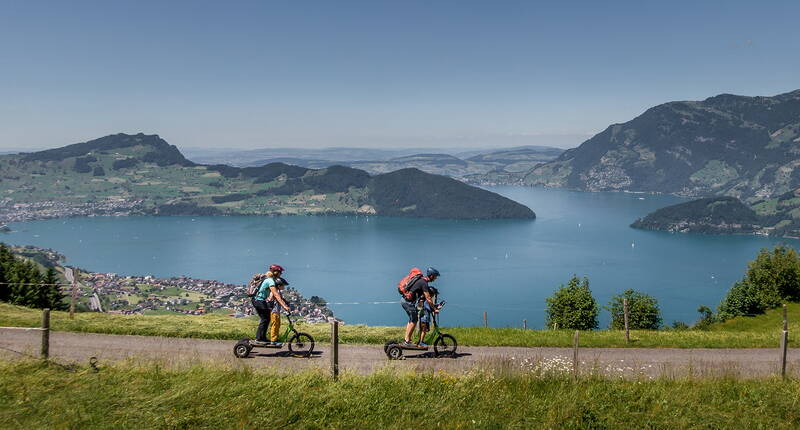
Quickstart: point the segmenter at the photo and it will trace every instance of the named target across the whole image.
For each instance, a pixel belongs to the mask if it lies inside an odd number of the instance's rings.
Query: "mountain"
[[[494,218],[535,218],[534,212],[524,206],[495,194],[446,177],[427,174],[413,168],[374,177],[364,170],[338,165],[315,169],[281,163],[273,163],[252,167],[234,167],[222,164],[204,165],[187,160],[179,150],[156,135],[134,135],[118,134],[64,147],[31,153],[0,156],[0,223],[40,218],[97,215],[204,215],[349,214],[368,214],[392,216],[477,219]]]
[[[716,234],[757,234],[781,237],[800,238],[800,188],[773,198],[756,202],[749,205],[734,197],[717,197],[705,198],[662,208],[633,223],[631,227],[643,229]]]
[[[612,125],[576,148],[566,151],[555,160],[533,168],[519,178],[521,184],[560,187],[591,191],[636,191],[673,193],[692,196],[724,195],[737,197],[749,202],[770,198],[794,190],[800,183],[800,90],[771,97],[751,97],[723,94],[700,101],[682,101],[666,103],[652,108],[630,121]]]
[[[465,159],[454,155],[443,153],[417,153],[383,160],[338,162],[329,160],[309,159],[274,158],[251,163],[258,166],[267,162],[285,162],[313,168],[321,168],[336,164],[358,168],[373,174],[381,174],[407,168],[416,168],[429,173],[461,178],[471,181],[491,172],[520,172],[547,161],[551,161],[563,152],[563,149],[544,147],[533,147],[498,151],[482,152]]]

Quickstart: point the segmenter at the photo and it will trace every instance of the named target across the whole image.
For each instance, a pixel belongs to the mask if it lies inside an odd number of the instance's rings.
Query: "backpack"
[[[262,273],[256,273],[249,282],[247,288],[247,297],[254,297],[258,292],[262,283],[268,276]]]
[[[398,284],[398,292],[405,300],[410,301],[413,299],[413,295],[410,291],[410,287],[420,278],[423,276],[421,270],[415,267],[410,270],[409,274],[402,279]]]

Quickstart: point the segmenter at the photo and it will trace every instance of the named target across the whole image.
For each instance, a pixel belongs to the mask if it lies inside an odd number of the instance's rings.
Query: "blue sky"
[[[572,146],[615,122],[625,122],[653,105],[672,100],[701,99],[724,92],[747,95],[772,95],[800,88],[800,31],[797,24],[800,2],[672,1],[546,2],[524,1],[320,1],[316,2],[88,1],[6,1],[0,3],[0,149],[55,147],[118,132],[156,133],[180,147],[374,146],[381,147],[505,146],[524,143]]]

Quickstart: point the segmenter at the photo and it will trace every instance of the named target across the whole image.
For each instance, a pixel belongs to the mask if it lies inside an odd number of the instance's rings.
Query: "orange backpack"
[[[423,276],[423,275],[420,269],[414,266],[410,271],[408,275],[403,278],[398,284],[398,291],[405,300],[410,301],[413,299],[413,295],[410,291],[410,287],[420,278]]]

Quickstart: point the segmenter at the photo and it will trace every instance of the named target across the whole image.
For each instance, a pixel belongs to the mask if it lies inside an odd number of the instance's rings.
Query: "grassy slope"
[[[254,371],[196,367],[183,370],[168,370],[130,366],[103,367],[96,373],[80,368],[73,373],[46,363],[30,362],[0,363],[0,423],[11,428],[156,428],[314,428],[468,428],[661,428],[665,429],[704,428],[746,429],[757,428],[787,429],[800,427],[800,382],[779,380],[737,381],[728,379],[635,381],[586,379],[575,382],[562,376],[508,376],[476,373],[459,379],[446,375],[400,375],[387,371],[368,376],[345,375],[336,383],[322,373],[280,374]]]
[[[778,347],[781,315],[778,309],[759,317],[742,317],[714,326],[711,330],[661,331],[632,331],[633,343],[626,345],[621,331],[599,330],[581,333],[580,344],[586,347],[665,347],[688,348],[747,348],[751,347],[770,348]],[[219,315],[194,316],[174,315],[128,316],[91,313],[78,313],[72,321],[65,312],[53,312],[51,326],[54,330],[116,334],[219,339],[230,340],[253,336],[257,323],[255,319],[236,319]],[[498,329],[475,327],[464,328],[454,327],[443,330],[455,336],[461,345],[480,346],[538,346],[567,347],[572,345],[573,332],[568,330],[527,330],[507,328]],[[381,344],[390,339],[402,337],[402,328],[353,325],[346,325],[340,328],[341,343]],[[40,311],[0,303],[0,326],[37,327],[40,323]],[[329,328],[327,324],[301,324],[300,330],[311,333],[318,342],[329,342]],[[791,304],[789,308],[790,332],[800,332],[800,304]]]

